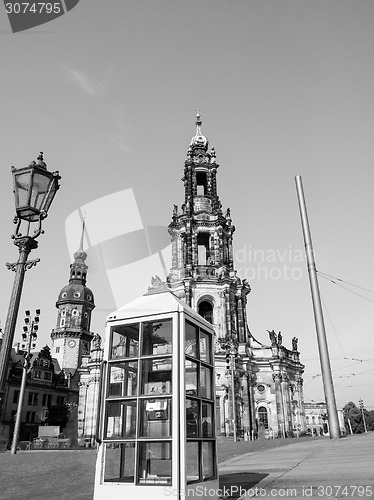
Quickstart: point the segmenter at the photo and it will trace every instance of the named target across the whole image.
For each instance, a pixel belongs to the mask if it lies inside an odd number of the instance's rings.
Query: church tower
[[[176,295],[183,299],[201,315],[214,325],[217,339],[221,342],[228,340],[245,344],[249,341],[246,326],[246,303],[250,287],[247,281],[236,276],[233,259],[233,234],[235,230],[229,208],[223,213],[222,206],[217,193],[217,171],[219,166],[216,162],[216,155],[213,147],[208,153],[209,142],[201,131],[202,121],[198,113],[196,123],[196,133],[192,138],[184,165],[184,201],[180,210],[174,205],[173,217],[169,229],[172,241],[172,265],[169,277],[169,286]]]
[[[217,191],[217,174],[218,166],[214,148],[209,149],[208,139],[203,135],[201,129],[202,121],[198,113],[196,123],[196,133],[192,138],[184,165],[184,202],[180,209],[174,204],[172,221],[168,227],[172,242],[172,265],[167,284],[173,293],[183,300],[214,326],[215,335],[216,399],[216,430],[218,435],[248,435],[252,432],[254,419],[253,408],[253,394],[251,388],[251,362],[250,358],[251,338],[247,326],[246,310],[247,296],[251,289],[246,279],[241,280],[234,269],[233,246],[233,234],[235,230],[229,208],[224,213]]]
[[[86,278],[88,266],[85,263],[87,256],[83,249],[84,225],[83,223],[82,234],[79,248],[74,254],[74,261],[70,266],[70,275],[69,284],[63,287],[58,297],[56,304],[58,311],[56,328],[51,332],[52,346],[52,356],[58,360],[61,368],[67,373],[74,374],[81,364],[82,356],[90,353],[90,343],[94,334],[90,332],[91,314],[95,306],[93,293],[86,285]]]

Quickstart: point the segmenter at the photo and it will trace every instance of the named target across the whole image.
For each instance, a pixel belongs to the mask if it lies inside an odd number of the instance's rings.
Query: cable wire
[[[368,301],[372,303],[374,303],[374,301],[346,287],[327,277],[322,274],[318,271],[317,272],[321,277],[346,290]],[[367,291],[371,292],[370,290]]]

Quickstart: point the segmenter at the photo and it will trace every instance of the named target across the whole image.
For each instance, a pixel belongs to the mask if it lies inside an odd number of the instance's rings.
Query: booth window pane
[[[208,442],[202,442],[202,453],[203,475],[203,479],[210,479],[215,477],[214,456],[214,444],[213,440]]]
[[[212,399],[212,369],[207,367],[201,366],[200,383],[200,390],[201,396],[208,399]]]
[[[202,436],[205,437],[213,437],[213,404],[204,402],[202,402]]]
[[[139,323],[136,324],[116,326],[111,328],[111,348],[110,353],[111,359],[123,358],[128,357],[137,357],[139,348]]]
[[[200,464],[199,455],[199,442],[186,442],[186,475],[187,483],[199,480],[199,462]]]
[[[137,385],[138,361],[128,361],[126,362],[118,362],[110,365],[110,379],[108,397],[124,396],[135,396],[137,392]]]
[[[187,438],[196,437],[200,435],[199,428],[199,401],[193,400],[186,398],[186,428]]]
[[[211,334],[208,333],[202,330],[200,332],[200,359],[206,362],[207,363],[212,364],[212,348],[211,343],[212,339]]]
[[[172,450],[170,442],[138,442],[138,484],[157,484],[164,485],[171,484],[172,462]]]
[[[172,322],[171,318],[166,320],[162,320],[143,323],[142,355],[148,355],[171,354],[172,350]]]
[[[135,442],[128,442],[126,443],[105,443],[105,459],[104,482],[115,482],[134,483],[135,455]]]
[[[129,400],[131,401],[115,402],[108,402],[107,415],[107,423],[106,438],[134,438],[136,430],[136,400]]]
[[[165,399],[156,399],[140,400],[140,419],[139,436],[142,437],[158,438],[165,437],[171,437],[172,430],[171,398]]]
[[[197,350],[198,332],[198,328],[187,321],[186,320],[185,327],[185,354],[189,355],[189,356],[197,358],[198,356]]]
[[[193,395],[197,395],[198,382],[197,377],[197,363],[194,362],[189,360],[185,360],[185,376],[186,390],[186,394]]]
[[[169,394],[171,393],[172,375],[172,358],[157,358],[155,359],[144,359],[141,361],[142,365],[142,371],[141,394],[148,395]]]

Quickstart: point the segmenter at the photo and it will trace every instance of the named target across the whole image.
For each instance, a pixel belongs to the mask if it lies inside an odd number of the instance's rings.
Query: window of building
[[[64,406],[65,402],[65,397],[63,396],[57,396],[56,401],[56,405],[59,406]]]
[[[49,406],[51,405],[51,401],[52,397],[51,394],[43,394],[42,402],[42,406]]]
[[[73,309],[72,312],[72,316],[77,316],[78,314],[78,310],[77,309]]]
[[[29,423],[33,423],[35,422],[36,412],[34,411],[27,411],[26,414],[26,422]]]
[[[56,354],[60,352],[60,347],[56,347],[56,352],[55,350]]]
[[[207,265],[210,261],[209,239],[209,233],[205,233],[201,232],[203,233],[198,233],[197,237],[198,255],[198,265]]]
[[[15,390],[13,394],[13,404],[17,404],[19,400],[19,396],[20,392],[19,390]]]
[[[48,381],[52,379],[52,373],[48,372],[45,372],[44,375],[44,380],[47,380]]]
[[[60,327],[64,327],[65,325],[65,318],[61,318],[60,321]]]
[[[213,306],[210,302],[205,300],[199,303],[198,310],[199,315],[201,316],[210,323],[212,324],[213,322]]]
[[[28,399],[28,405],[37,405],[38,403],[38,393],[33,392],[29,392]]]
[[[258,410],[258,415],[259,429],[268,429],[268,413],[267,408],[262,406]]]
[[[206,173],[202,172],[197,172],[196,179],[197,191],[197,195],[200,196],[205,196],[207,193],[207,178]]]
[[[61,316],[64,317],[66,316],[66,311],[67,310],[63,309],[61,311]]]
[[[41,371],[37,370],[34,372],[34,378],[39,379],[41,379]]]

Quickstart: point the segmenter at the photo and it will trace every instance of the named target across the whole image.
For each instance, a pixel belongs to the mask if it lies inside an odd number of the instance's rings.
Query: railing
[[[200,265],[196,267],[196,279],[205,279],[203,280],[210,279],[215,280],[217,276],[216,273],[216,268],[213,266],[206,266]]]

